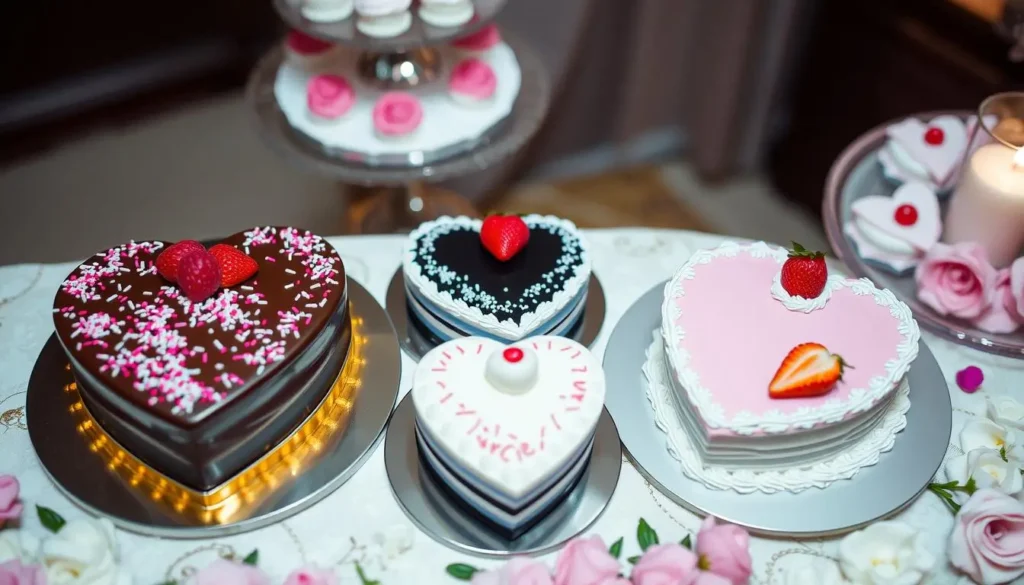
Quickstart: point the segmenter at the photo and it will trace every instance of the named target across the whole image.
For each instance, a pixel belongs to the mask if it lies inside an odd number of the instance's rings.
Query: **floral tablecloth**
[[[238,559],[258,548],[260,566],[278,582],[293,568],[306,564],[336,567],[342,583],[443,583],[453,579],[444,572],[448,563],[467,562],[483,568],[497,563],[467,558],[438,544],[416,530],[393,499],[386,477],[381,446],[354,478],[314,507],[284,522],[250,533],[207,541],[179,541],[145,537],[121,531],[117,533],[122,565],[140,585],[156,584],[180,577],[188,568],[204,566],[219,555],[236,554]],[[26,512],[22,524],[28,532],[46,533],[34,511],[36,503],[58,511],[69,521],[84,515],[53,486],[42,470],[30,444],[24,408],[26,387],[37,355],[52,332],[51,303],[58,286],[75,264],[0,266],[0,473],[17,475]],[[690,232],[628,229],[590,231],[596,273],[602,280],[607,298],[607,317],[595,349],[600,356],[617,320],[641,294],[673,274],[693,249],[716,245],[726,238]],[[965,422],[985,412],[985,394],[1024,393],[1024,362],[992,356],[961,347],[926,333],[925,338],[943,370],[954,405],[954,441]],[[698,529],[701,521],[660,494],[627,463],[608,509],[589,532],[601,535],[609,544],[624,536],[623,557],[639,554],[636,536],[641,517],[667,541],[677,542]],[[397,236],[332,237],[332,241],[344,258],[349,275],[382,301],[393,273],[399,266],[404,238]],[[783,584],[787,567],[806,557],[836,557],[838,539],[795,541],[755,538],[751,547],[754,563],[753,584]],[[923,531],[928,549],[942,559],[954,517],[939,498],[928,492],[897,518]],[[982,389],[972,395],[961,392],[954,381],[956,372],[970,365],[981,366],[986,378]],[[969,581],[952,573],[945,562],[939,562],[928,583],[943,584]],[[403,395],[409,386],[415,362],[403,355]]]

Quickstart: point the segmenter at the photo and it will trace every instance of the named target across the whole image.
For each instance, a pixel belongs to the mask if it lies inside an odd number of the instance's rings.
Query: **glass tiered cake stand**
[[[429,151],[411,150],[397,155],[373,156],[327,147],[292,127],[275,97],[275,81],[284,59],[284,49],[276,47],[260,61],[249,79],[247,94],[260,134],[270,147],[292,163],[356,188],[370,188],[372,196],[349,208],[348,222],[354,233],[406,231],[423,222],[444,215],[478,215],[471,202],[453,192],[436,187],[433,183],[482,171],[514,155],[536,133],[548,109],[551,91],[547,74],[537,55],[522,40],[506,34],[503,40],[513,51],[521,72],[520,88],[510,114],[478,137]],[[474,0],[475,16],[471,22],[459,27],[438,28],[422,22],[414,12],[412,28],[400,35],[385,39],[368,37],[357,30],[354,16],[338,22],[324,23],[310,22],[301,16],[301,0],[275,0],[275,8],[289,25],[312,36],[359,51],[357,70],[360,82],[381,90],[428,91],[447,81],[445,74],[453,64],[444,62],[439,46],[477,31],[489,23],[504,5],[504,0]]]

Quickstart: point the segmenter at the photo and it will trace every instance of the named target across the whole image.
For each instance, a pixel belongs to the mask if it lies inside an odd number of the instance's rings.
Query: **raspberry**
[[[177,272],[178,284],[189,300],[196,302],[200,302],[210,297],[220,288],[221,278],[221,269],[215,257],[206,250],[202,249],[191,252],[180,259]]]

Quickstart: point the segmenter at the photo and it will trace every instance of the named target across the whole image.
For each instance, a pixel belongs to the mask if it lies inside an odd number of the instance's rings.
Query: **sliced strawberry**
[[[482,245],[496,258],[500,261],[505,262],[511,259],[527,245],[530,235],[530,229],[520,217],[512,215],[491,215],[484,220],[481,227],[480,236]]]
[[[782,266],[781,281],[782,286],[790,295],[811,299],[818,297],[823,291],[827,281],[828,271],[823,253],[809,251],[799,244],[794,242],[788,258]]]
[[[221,286],[226,288],[237,285],[247,280],[257,273],[259,268],[258,264],[255,260],[233,246],[225,244],[217,244],[210,249],[210,253],[216,258],[221,270]]]
[[[840,356],[830,353],[826,347],[817,343],[804,343],[793,348],[788,354],[775,374],[769,386],[769,396],[773,398],[803,398],[823,395],[831,391],[841,379],[845,368],[849,367]]]
[[[159,274],[168,281],[177,282],[178,267],[181,260],[184,256],[196,251],[205,251],[205,247],[201,243],[191,240],[185,240],[176,243],[165,249],[157,258],[155,262]]]

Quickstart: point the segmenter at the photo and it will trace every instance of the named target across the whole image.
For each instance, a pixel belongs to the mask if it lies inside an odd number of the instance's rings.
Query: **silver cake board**
[[[932,353],[922,340],[919,354],[908,375],[911,406],[907,414],[907,427],[897,435],[893,450],[882,454],[878,464],[861,469],[852,479],[836,481],[824,489],[814,488],[799,492],[741,494],[737,491],[712,489],[684,474],[680,463],[668,453],[666,436],[655,424],[653,410],[646,396],[647,383],[641,370],[655,329],[660,327],[664,283],[646,293],[628,309],[610,336],[604,360],[607,384],[606,406],[614,419],[628,457],[647,481],[676,503],[701,516],[710,515],[747,528],[753,533],[765,536],[804,538],[831,536],[854,530],[902,511],[924,491],[940,466],[949,444],[952,422],[952,409],[945,379]]]
[[[358,334],[365,339],[359,356],[366,361],[360,375],[362,391],[357,395],[345,431],[323,446],[319,455],[300,475],[277,486],[272,494],[232,523],[211,525],[203,524],[196,518],[174,514],[107,469],[105,461],[92,450],[77,429],[62,387],[72,380],[65,368],[68,360],[55,336],[51,336],[37,360],[30,378],[26,401],[26,414],[31,441],[45,472],[67,498],[93,515],[106,517],[122,529],[150,536],[170,538],[215,538],[246,532],[282,521],[314,505],[339,487],[356,473],[380,440],[398,395],[401,372],[401,354],[394,331],[384,310],[364,287],[348,279],[351,316],[363,319]]]
[[[502,558],[511,556],[543,554],[557,549],[569,540],[588,529],[603,513],[617,485],[622,461],[622,451],[615,425],[607,410],[602,413],[596,431],[587,471],[569,496],[536,525],[514,540],[508,540],[485,526],[437,486],[432,478],[424,476],[415,438],[415,414],[410,391],[396,408],[386,434],[384,453],[386,470],[396,500],[412,522],[435,541],[460,553],[481,557]]]
[[[401,347],[417,362],[437,345],[425,336],[411,320],[407,304],[403,270],[400,266],[390,282],[386,295],[386,310],[396,330]],[[590,348],[598,337],[604,322],[606,311],[606,303],[603,287],[596,275],[591,274],[582,321],[572,339]]]

